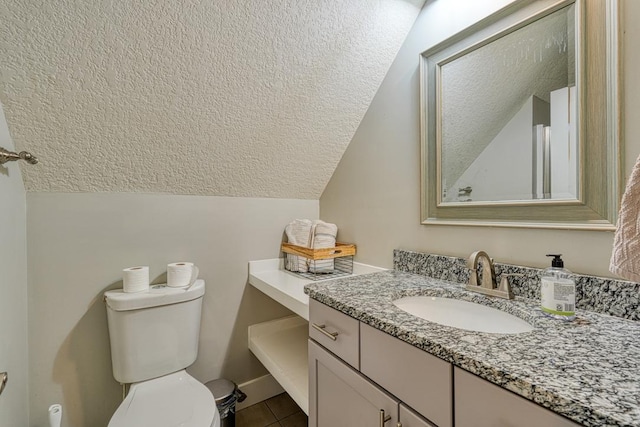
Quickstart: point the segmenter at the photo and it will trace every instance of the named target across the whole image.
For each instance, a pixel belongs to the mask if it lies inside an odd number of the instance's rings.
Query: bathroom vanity
[[[253,326],[250,330],[250,347],[276,379],[308,413],[310,426],[463,426],[603,426],[640,426],[640,322],[578,309],[578,321],[571,323],[560,322],[543,316],[534,301],[519,298],[509,301],[466,292],[460,282],[393,270],[332,280],[307,283],[304,290],[311,299],[306,312],[309,322],[297,316]],[[400,309],[393,302],[402,297],[433,295],[462,299],[506,311],[534,325],[534,331],[516,334],[502,334],[470,331],[430,322]],[[264,289],[265,293],[287,305],[289,296],[278,295],[274,289]],[[300,379],[297,390],[288,385],[294,367]],[[459,279],[464,270],[448,265],[446,273]],[[584,285],[584,305],[603,298],[587,299],[591,287]],[[260,273],[250,276],[250,282],[260,289],[259,279]],[[276,370],[268,364],[277,359],[281,361]],[[262,335],[262,328],[272,331]],[[282,357],[268,356],[280,352]],[[262,339],[270,334],[273,339]]]
[[[374,417],[380,408],[393,417],[384,425],[396,427],[398,421],[405,427],[413,424],[403,419],[403,412],[424,417],[422,425],[453,426],[603,426],[640,426],[640,323],[586,311],[578,311],[578,321],[571,323],[560,322],[542,315],[534,302],[523,300],[502,300],[465,292],[459,284],[394,270],[370,275],[343,279],[333,283],[316,283],[305,288],[311,298],[310,395],[310,426],[325,426],[323,417],[330,408],[323,399],[330,395],[329,400],[349,401],[348,396],[361,388],[363,381],[389,395],[393,402],[385,408],[373,399],[368,406]],[[534,331],[518,334],[498,334],[468,331],[427,321],[399,309],[393,302],[403,297],[427,294],[457,298],[501,308],[524,319],[535,327]],[[359,359],[350,354],[346,357],[338,342],[343,334],[343,341],[359,342]],[[325,332],[336,335],[336,342],[313,331],[313,323],[326,321]],[[345,317],[351,324],[347,330],[343,326]],[[347,410],[352,406],[345,402],[340,409]],[[316,320],[316,306],[323,316]],[[356,323],[360,332],[353,332]]]

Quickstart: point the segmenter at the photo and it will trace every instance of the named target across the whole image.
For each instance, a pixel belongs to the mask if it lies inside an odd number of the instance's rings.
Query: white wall
[[[264,375],[266,371],[247,349],[247,325],[289,314],[286,309],[247,284],[248,260],[277,258],[285,224],[295,218],[318,218],[318,201],[298,200],[128,194],[28,193],[28,205],[29,319],[31,403],[31,427],[46,426],[46,408],[53,402],[63,403],[65,409],[64,426],[84,427],[105,426],[120,401],[121,389],[112,376],[106,317],[102,296],[104,290],[121,287],[121,268],[136,265],[149,265],[152,278],[163,275],[167,263],[182,260],[194,261],[200,268],[200,275],[206,282],[199,356],[189,371],[202,382],[223,376],[239,383]]]
[[[475,250],[484,249],[498,261],[533,266],[546,266],[545,253],[563,253],[568,268],[577,272],[609,276],[608,267],[614,233],[605,232],[570,231],[439,226],[420,225],[420,143],[418,57],[419,53],[500,7],[509,1],[482,2],[457,0],[427,2],[388,73],[320,200],[321,218],[340,224],[342,240],[358,243],[358,261],[388,267],[392,265],[392,249],[399,248],[466,257]],[[640,150],[640,82],[636,77],[640,72],[640,50],[635,47],[640,41],[640,2],[627,0],[621,2],[625,10],[622,16],[626,26],[624,38],[624,125],[626,145],[625,169],[628,175]]]
[[[28,424],[27,317],[27,260],[26,237],[26,208],[25,191],[19,165],[14,162],[0,166],[0,372],[8,371],[9,375],[9,383],[0,398],[0,426],[23,426]],[[14,146],[6,124],[2,108],[0,104],[0,147],[13,150]]]

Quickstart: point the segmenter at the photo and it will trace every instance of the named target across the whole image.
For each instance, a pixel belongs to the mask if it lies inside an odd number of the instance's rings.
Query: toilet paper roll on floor
[[[175,287],[177,288],[189,286],[198,278],[199,270],[197,266],[190,262],[175,262],[167,265],[167,285],[170,287]]]
[[[49,426],[52,427],[60,427],[61,423],[62,415],[62,405],[60,404],[54,404],[50,406],[48,411],[49,415]]]
[[[123,291],[127,293],[131,293],[147,291],[149,288],[149,266],[137,266],[123,269]]]

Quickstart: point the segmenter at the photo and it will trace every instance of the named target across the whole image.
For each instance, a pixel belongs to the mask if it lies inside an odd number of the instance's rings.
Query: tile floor
[[[307,427],[308,423],[307,416],[296,404],[287,393],[283,393],[267,400],[243,409],[236,413],[236,427]]]

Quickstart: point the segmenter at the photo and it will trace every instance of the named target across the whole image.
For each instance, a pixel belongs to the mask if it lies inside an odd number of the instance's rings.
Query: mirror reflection
[[[570,5],[519,28],[478,43],[440,62],[436,75],[439,105],[437,119],[440,148],[439,152],[440,204],[465,202],[524,201],[551,199],[578,200],[579,189],[578,98],[576,87],[576,5]]]

